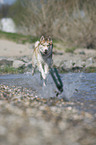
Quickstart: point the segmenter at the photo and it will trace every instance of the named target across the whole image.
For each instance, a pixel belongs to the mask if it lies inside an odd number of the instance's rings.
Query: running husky
[[[50,68],[51,68],[52,64],[52,55],[53,43],[51,38],[50,37],[46,38],[43,36],[42,36],[39,42],[38,40],[35,44],[35,46],[32,57],[32,75],[34,75],[35,68],[38,67],[39,70],[41,74],[41,79],[42,77],[44,81],[43,84],[45,87],[46,78]]]

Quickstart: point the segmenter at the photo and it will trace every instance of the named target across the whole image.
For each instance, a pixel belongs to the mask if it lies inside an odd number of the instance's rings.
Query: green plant
[[[75,53],[74,52],[76,49],[76,47],[71,47],[73,48],[66,48],[65,52],[71,53]]]
[[[24,73],[24,68],[17,68],[19,69],[12,67],[10,67],[6,65],[7,66],[1,67],[0,68],[0,74],[5,74],[3,73],[7,74],[5,73],[11,74]]]
[[[33,37],[29,35],[26,35],[15,33],[4,32],[0,31],[0,38],[2,38],[14,41],[14,42],[19,43],[25,44],[26,42],[33,43],[37,41],[39,39],[37,37]]]
[[[89,68],[85,68],[85,72],[88,73],[96,73],[96,67],[87,67]]]

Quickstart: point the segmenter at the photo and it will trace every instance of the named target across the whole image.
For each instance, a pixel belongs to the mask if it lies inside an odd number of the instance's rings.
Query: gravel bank
[[[57,98],[44,99],[36,97],[34,97],[31,90],[26,88],[18,87],[12,86],[14,87],[9,87],[1,84],[0,89],[0,145],[95,145],[96,141],[96,118],[95,114],[89,114],[91,113],[76,110],[73,106],[71,108],[72,102],[64,102],[63,99],[58,100]]]

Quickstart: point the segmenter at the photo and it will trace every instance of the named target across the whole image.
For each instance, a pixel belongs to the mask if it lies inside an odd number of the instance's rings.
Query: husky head
[[[51,54],[49,53],[53,53],[52,52],[53,45],[52,40],[50,37],[46,37],[46,39],[43,35],[40,40],[40,46],[39,47],[41,54],[46,55]]]

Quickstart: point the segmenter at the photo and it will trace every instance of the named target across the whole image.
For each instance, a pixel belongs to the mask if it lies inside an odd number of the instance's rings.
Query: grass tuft
[[[37,37],[33,37],[29,35],[25,35],[16,33],[12,33],[0,31],[0,38],[2,38],[13,41],[17,43],[20,43],[25,44],[26,42],[33,43],[39,39]]]
[[[15,68],[10,66],[10,67],[6,65],[7,66],[1,67],[0,68],[0,74],[7,74],[5,73],[10,74],[25,73],[24,72],[24,68]]]
[[[74,52],[76,49],[76,47],[71,47],[73,48],[66,48],[65,52],[70,53],[74,53]]]

